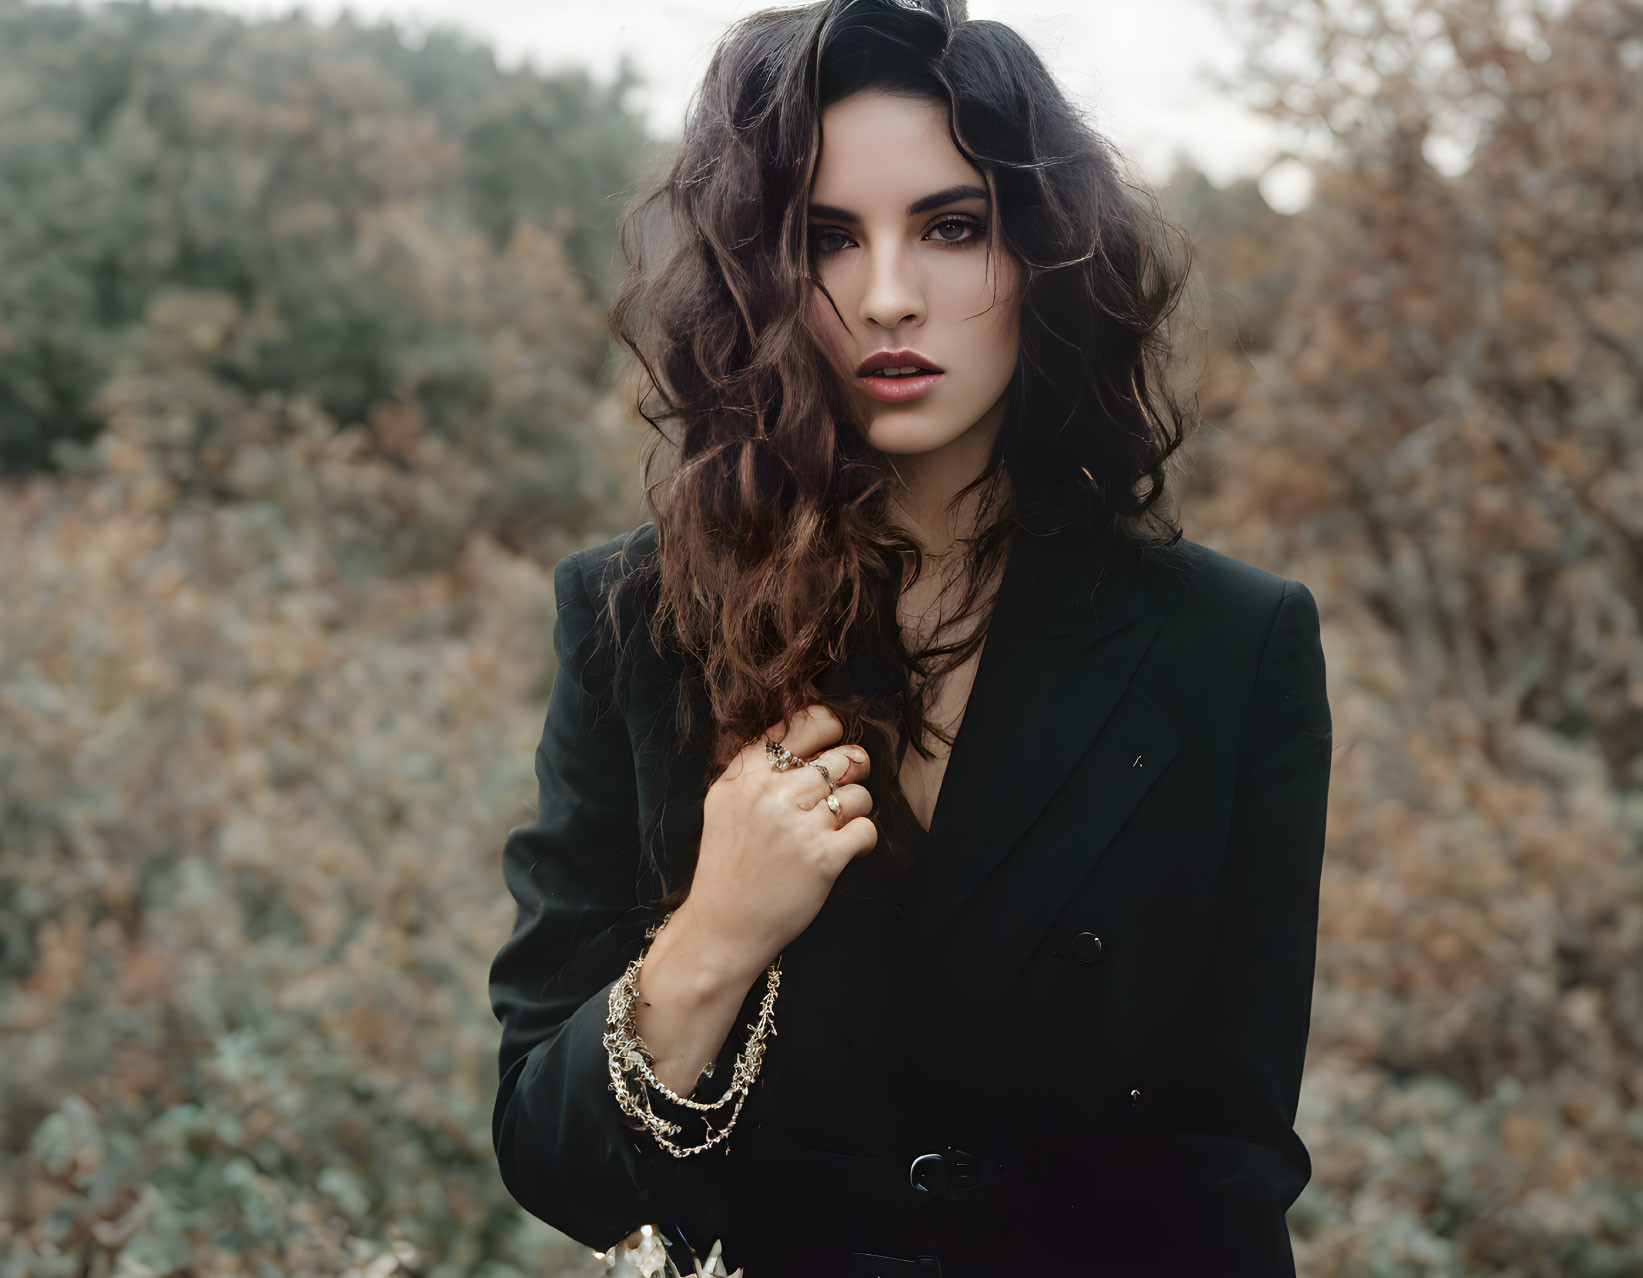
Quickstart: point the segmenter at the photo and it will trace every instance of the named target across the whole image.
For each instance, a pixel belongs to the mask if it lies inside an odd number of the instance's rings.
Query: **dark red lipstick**
[[[877,352],[858,364],[857,375],[865,390],[886,402],[899,403],[919,398],[934,388],[946,371],[915,350],[902,349]]]

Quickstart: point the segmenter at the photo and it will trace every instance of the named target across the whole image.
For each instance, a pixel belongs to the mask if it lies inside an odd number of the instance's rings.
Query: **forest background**
[[[598,1273],[590,1254],[520,1211],[499,1184],[488,1134],[498,1032],[485,999],[485,968],[513,922],[499,848],[534,798],[532,757],[552,681],[553,563],[641,520],[632,404],[602,316],[620,264],[611,233],[617,195],[670,148],[621,107],[625,81],[499,69],[489,50],[459,35],[114,4],[95,11],[0,0],[0,1184],[0,1276]],[[1188,536],[1308,584],[1320,603],[1336,736],[1314,1017],[1299,1123],[1315,1176],[1289,1214],[1301,1272],[1314,1278],[1492,1274],[1595,1278],[1643,1272],[1643,8],[1620,0],[1574,0],[1553,14],[1498,0],[1279,4],[1254,6],[1242,85],[1255,105],[1325,141],[1309,207],[1279,215],[1248,180],[1219,189],[1184,168],[1159,193],[1196,245],[1201,432],[1180,478]],[[1435,135],[1468,138],[1469,164],[1441,173],[1426,158]]]

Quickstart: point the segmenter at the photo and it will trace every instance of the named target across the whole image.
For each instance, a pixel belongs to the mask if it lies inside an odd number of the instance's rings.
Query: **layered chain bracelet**
[[[734,1126],[748,1094],[759,1073],[768,1036],[774,1034],[773,1009],[780,981],[780,955],[769,967],[758,1021],[749,1026],[749,1039],[735,1061],[732,1080],[723,1097],[708,1103],[678,1095],[653,1073],[654,1057],[638,1035],[633,1010],[637,992],[637,976],[656,936],[672,916],[672,911],[646,929],[646,945],[611,989],[604,1044],[608,1058],[610,1086],[622,1111],[642,1124],[662,1148],[679,1158],[706,1151],[726,1139]],[[694,1146],[684,1147],[669,1139],[683,1130],[681,1126],[653,1112],[648,1089],[655,1088],[672,1103],[702,1114],[708,1139]],[[734,1101],[734,1107],[723,1127],[715,1128],[707,1115]],[[702,1070],[702,1077],[712,1077],[712,1061]],[[629,1073],[639,1076],[630,1088]]]

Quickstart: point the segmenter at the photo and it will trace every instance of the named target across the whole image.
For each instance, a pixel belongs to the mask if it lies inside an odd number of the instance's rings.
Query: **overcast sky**
[[[1218,185],[1262,169],[1284,142],[1270,122],[1216,92],[1203,81],[1204,68],[1232,71],[1240,43],[1207,0],[1082,0],[1043,4],[1036,0],[970,0],[970,16],[1009,22],[1034,46],[1066,89],[1092,109],[1094,122],[1154,181],[1164,178],[1177,151],[1186,153]],[[463,27],[491,44],[505,67],[527,62],[539,70],[580,63],[604,80],[614,73],[620,53],[628,51],[648,83],[631,101],[660,132],[675,130],[715,42],[733,19],[772,4],[772,0],[380,0],[225,0],[219,7],[248,16],[272,15],[298,8],[326,23],[347,7],[363,23],[389,18],[403,26],[442,24]],[[1292,165],[1273,170],[1262,182],[1262,191],[1275,206],[1288,210],[1306,201],[1310,182]]]

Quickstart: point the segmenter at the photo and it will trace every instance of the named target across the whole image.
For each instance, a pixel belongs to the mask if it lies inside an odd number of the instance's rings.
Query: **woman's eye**
[[[938,223],[932,228],[932,232],[942,232],[944,228],[958,228],[962,231],[969,231],[975,234],[962,238],[950,238],[945,235],[938,234],[937,238],[940,242],[954,244],[963,244],[983,237],[984,228],[968,220],[960,219],[947,219]]]
[[[963,246],[985,240],[986,229],[985,225],[963,218],[948,218],[936,223],[929,232],[932,242],[954,246]],[[839,231],[823,229],[815,233],[811,240],[812,247],[817,256],[826,256],[840,250],[851,242],[850,237]],[[830,240],[843,241],[838,244],[829,244]]]

